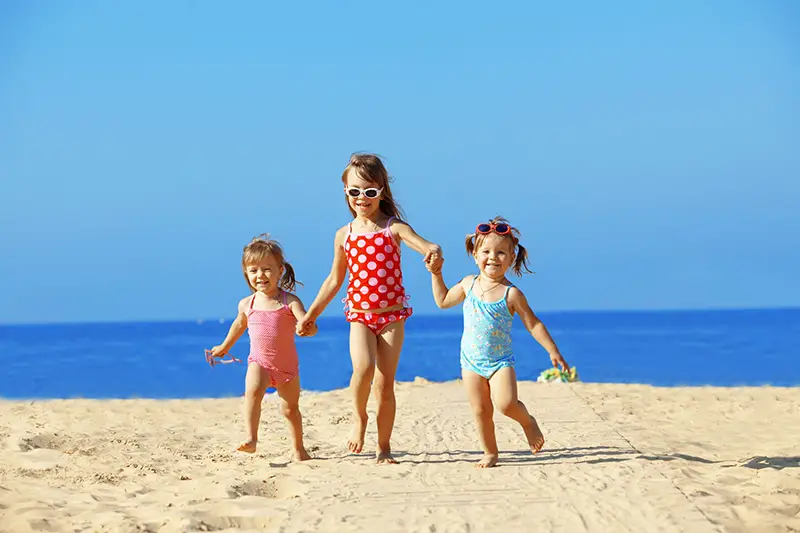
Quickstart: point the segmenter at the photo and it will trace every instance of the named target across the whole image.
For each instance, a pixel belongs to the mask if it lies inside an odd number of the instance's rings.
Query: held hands
[[[435,259],[432,259],[426,263],[426,269],[434,275],[440,275],[442,271],[444,261],[443,257],[439,257]]]
[[[441,272],[443,261],[443,256],[441,246],[434,244],[427,249],[423,259],[426,265],[427,270],[437,276]]]
[[[313,321],[307,313],[296,325],[296,334],[299,336],[313,336],[318,332],[318,328],[314,320]]]
[[[440,246],[435,244],[433,244],[425,250],[423,261],[427,264],[432,260],[437,260],[442,257],[442,250]]]

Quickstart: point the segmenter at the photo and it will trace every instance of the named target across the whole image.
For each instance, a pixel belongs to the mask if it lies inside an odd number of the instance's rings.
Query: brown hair
[[[524,246],[519,243],[521,235],[518,229],[512,226],[505,218],[499,216],[490,220],[488,224],[504,224],[508,225],[511,231],[506,234],[497,236],[510,240],[512,244],[512,253],[515,253],[515,259],[512,268],[515,275],[520,276],[524,273],[523,269],[529,273],[533,273],[528,266],[528,256],[527,251]],[[467,253],[472,256],[480,246],[486,235],[475,232],[466,236],[465,245]]]
[[[266,257],[271,255],[275,257],[278,263],[284,267],[284,273],[279,282],[279,287],[289,292],[294,292],[297,284],[302,285],[303,284],[296,280],[294,269],[289,263],[285,261],[283,249],[279,243],[275,240],[270,238],[269,234],[264,233],[257,236],[247,245],[243,248],[242,267],[245,279],[252,292],[255,292],[255,288],[251,286],[246,271],[247,266],[257,263]]]
[[[348,173],[352,170],[357,176],[366,181],[372,182],[377,184],[379,188],[383,188],[379,206],[381,212],[388,217],[394,217],[401,221],[405,221],[405,216],[401,208],[395,201],[391,192],[390,183],[393,179],[389,175],[381,159],[378,155],[366,153],[353,153],[348,164],[342,174],[342,181],[346,186]],[[356,218],[356,213],[350,206],[347,196],[345,199],[352,215]]]

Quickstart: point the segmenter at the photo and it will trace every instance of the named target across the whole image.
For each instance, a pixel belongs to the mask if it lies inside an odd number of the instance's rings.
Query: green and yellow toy
[[[537,379],[537,382],[551,382],[558,381],[568,383],[579,381],[579,378],[576,367],[572,367],[569,371],[562,371],[556,368],[550,368],[542,372]]]

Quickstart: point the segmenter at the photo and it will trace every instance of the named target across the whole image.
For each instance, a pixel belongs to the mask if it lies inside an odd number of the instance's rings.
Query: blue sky
[[[413,226],[425,237],[444,245],[446,280],[454,282],[474,269],[463,249],[463,238],[478,222],[501,213],[521,229],[537,273],[518,282],[536,310],[800,306],[800,36],[800,3],[785,1],[558,2],[455,3],[298,3],[174,1],[45,3],[16,0],[0,6],[0,323],[228,318],[247,289],[239,269],[241,249],[253,235],[266,231],[280,239],[305,286],[299,293],[308,306],[331,265],[333,232],[349,220],[338,179],[352,151],[380,152],[395,180],[393,187]],[[404,261],[407,286],[417,313],[434,312],[427,273],[416,255],[407,250]],[[338,301],[325,314],[342,312]]]

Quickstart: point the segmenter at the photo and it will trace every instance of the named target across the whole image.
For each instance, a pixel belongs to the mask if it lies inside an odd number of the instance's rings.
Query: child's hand
[[[438,260],[443,255],[442,250],[440,246],[433,243],[429,248],[426,249],[425,254],[423,260],[427,264],[432,260]]]
[[[225,356],[227,352],[228,351],[224,349],[222,345],[218,345],[211,348],[210,353],[213,357],[221,358]]]
[[[444,260],[442,257],[436,259],[432,259],[426,263],[426,267],[428,271],[432,273],[433,275],[437,275],[441,274]]]
[[[309,332],[313,327],[316,334],[316,325],[314,321],[310,317],[307,313],[296,325],[296,334],[299,336],[309,336]]]
[[[317,334],[318,331],[318,327],[316,323],[312,322],[306,331],[306,335],[305,336],[311,337]]]
[[[569,372],[570,369],[567,363],[559,352],[555,352],[550,354],[550,358],[554,368],[561,368],[562,372]]]

